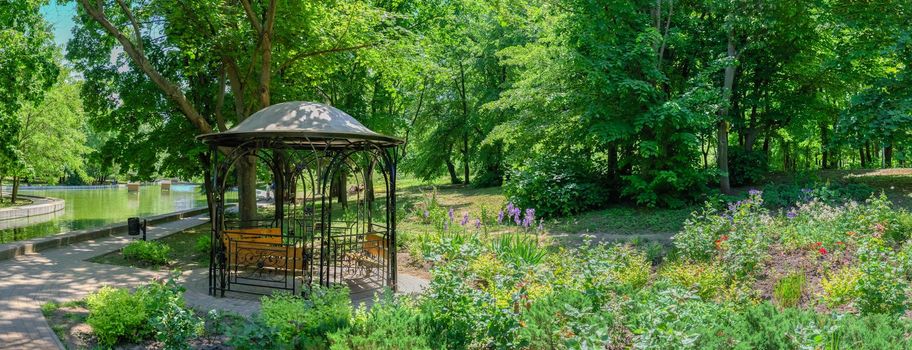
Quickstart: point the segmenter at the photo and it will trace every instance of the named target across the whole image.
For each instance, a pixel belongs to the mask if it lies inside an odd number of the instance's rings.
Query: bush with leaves
[[[530,159],[527,163],[510,172],[504,183],[503,189],[506,196],[519,207],[528,208],[535,208],[540,216],[546,217],[570,215],[601,206],[609,199],[605,186],[593,180],[600,177],[592,176],[591,172],[581,160],[548,156],[543,156]]]
[[[169,262],[171,247],[163,243],[155,241],[134,241],[123,247],[122,252],[124,258],[144,264],[153,265],[163,265]]]
[[[350,326],[328,334],[331,350],[362,350],[385,349],[415,350],[430,349],[429,341],[424,334],[420,322],[419,311],[413,299],[406,297],[398,297],[386,291],[377,295],[372,306],[358,309],[351,321]]]
[[[711,300],[726,287],[728,281],[723,270],[717,264],[706,262],[687,262],[677,261],[666,263],[660,270],[660,276],[667,279],[673,285],[689,289],[694,292],[704,300]]]
[[[132,294],[126,289],[105,286],[96,292],[89,295],[86,299],[89,314],[85,322],[92,327],[92,331],[101,345],[112,346],[121,341],[138,341],[144,339],[148,334],[148,329],[144,326],[148,318],[147,304],[137,295]]]
[[[765,151],[759,150],[746,150],[741,147],[734,147],[730,146],[728,149],[729,178],[733,186],[751,185],[760,183],[769,171],[769,162]]]

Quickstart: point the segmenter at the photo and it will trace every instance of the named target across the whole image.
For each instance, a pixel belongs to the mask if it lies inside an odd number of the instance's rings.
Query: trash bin
[[[146,240],[147,220],[136,217],[128,218],[128,234],[132,236],[136,236],[141,233],[143,237],[141,239]]]

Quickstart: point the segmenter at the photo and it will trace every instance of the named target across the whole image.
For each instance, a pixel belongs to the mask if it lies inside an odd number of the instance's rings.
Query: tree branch
[[[256,16],[252,8],[251,4],[249,0],[240,0],[241,3],[247,16],[257,33],[262,33],[263,29],[263,26],[260,21]]]
[[[144,49],[142,41],[141,33],[139,25],[128,6],[121,0],[116,0],[119,5],[126,15],[131,24],[134,31],[134,37],[135,43],[140,54],[144,54]]]
[[[115,37],[140,70],[146,74],[162,91],[167,97],[176,103],[181,111],[196,128],[202,133],[211,133],[212,129],[209,124],[189,101],[178,86],[163,76],[150,64],[146,58],[126,36],[106,18],[100,7],[96,7],[91,5],[88,0],[78,0],[85,10],[87,14],[102,26],[106,32]]]
[[[308,52],[299,53],[291,58],[285,62],[279,67],[279,71],[283,71],[289,67],[292,64],[297,61],[304,58],[322,55],[325,54],[333,53],[356,50],[371,47],[375,45],[374,43],[368,43],[354,46],[338,48],[338,47],[330,49]]]

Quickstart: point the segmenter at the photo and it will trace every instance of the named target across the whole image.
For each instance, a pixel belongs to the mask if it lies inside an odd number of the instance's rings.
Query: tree
[[[26,178],[55,184],[67,171],[84,175],[83,166],[83,156],[87,152],[84,116],[80,97],[78,84],[68,80],[68,70],[62,69],[56,84],[51,87],[40,102],[24,104],[17,114],[19,127],[12,141],[12,146],[17,152],[17,159],[8,170],[13,179],[12,197],[15,201],[21,179]]]
[[[31,0],[19,0],[15,1],[1,0],[0,5],[0,58],[0,199],[2,199],[2,181],[4,176],[20,164],[22,152],[16,146],[16,140],[21,128],[17,114],[24,104],[40,102],[46,90],[56,81],[58,70],[54,60],[56,49],[53,45],[52,39],[48,26],[40,15],[38,9],[45,1]]]
[[[383,45],[386,23],[385,12],[363,2],[333,3],[311,3],[303,1],[257,1],[241,0],[238,7],[234,2],[167,0],[129,1],[99,1],[79,0],[79,28],[71,43],[68,57],[87,73],[87,79],[97,81],[87,85],[88,91],[110,97],[91,109],[97,120],[108,114],[122,114],[128,125],[109,125],[108,130],[142,129],[134,126],[151,125],[168,131],[170,146],[141,158],[178,158],[186,171],[208,172],[207,153],[191,138],[199,134],[226,130],[231,125],[241,122],[252,113],[273,103],[275,91],[285,98],[295,98],[295,94],[282,94],[287,86],[305,83],[314,76],[286,79],[286,75],[298,77],[297,70],[320,71],[302,67],[328,56]],[[254,159],[243,159],[237,164],[241,220],[249,220],[255,212],[256,165]],[[124,94],[133,95],[138,101],[121,104],[110,96],[123,98]],[[128,57],[111,64],[109,56],[121,50]],[[124,156],[119,159],[135,167],[148,167],[159,162],[136,164]],[[131,91],[135,84],[142,84],[146,94],[142,97]],[[141,101],[153,96],[158,99],[152,108],[145,107]],[[181,116],[185,123],[178,125],[171,118]],[[119,83],[112,87],[105,84],[112,81]]]

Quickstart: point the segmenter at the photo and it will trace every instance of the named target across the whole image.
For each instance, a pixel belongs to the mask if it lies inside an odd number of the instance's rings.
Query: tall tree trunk
[[[239,218],[242,223],[248,222],[256,218],[257,207],[256,202],[257,198],[256,193],[256,158],[252,156],[247,156],[239,158],[236,165],[238,192],[238,204]]]
[[[12,181],[11,199],[11,203],[14,203],[13,204],[17,201],[19,188],[20,179],[18,176],[14,176]]]
[[[883,160],[884,168],[891,168],[892,166],[892,162],[893,148],[892,144],[888,144],[884,147],[883,151],[883,155],[884,153]]]
[[[459,184],[462,182],[459,178],[456,172],[455,166],[451,159],[448,157],[445,162],[446,162],[447,169],[450,176],[451,182],[451,184]]]
[[[469,164],[469,159],[468,132],[466,131],[463,136],[463,152],[464,158],[463,162],[464,178],[464,184],[468,185],[470,183]]]
[[[864,147],[862,146],[858,148],[860,158],[860,162],[861,168],[866,168],[867,166],[867,161],[864,149]]]
[[[718,140],[717,147],[717,159],[720,176],[720,189],[722,193],[727,194],[731,192],[728,161],[728,125],[727,118],[729,118],[729,108],[727,105],[720,113],[720,120],[717,126],[717,136]],[[724,73],[723,96],[731,103],[732,88],[735,72],[735,67],[733,61],[726,66]],[[727,45],[727,53],[730,60],[734,61],[735,57],[735,49],[732,37],[729,34]]]
[[[873,158],[871,152],[871,147],[869,142],[866,142],[864,146],[865,150],[866,159],[869,167],[876,166],[874,162],[873,163]]]
[[[340,169],[338,173],[338,194],[337,201],[343,208],[347,208],[348,202],[348,192],[347,179],[348,175],[345,171]]]
[[[781,143],[782,144],[783,154],[783,169],[784,171],[788,171],[790,167],[790,146],[788,142],[783,139]]]
[[[819,125],[820,129],[821,145],[821,152],[822,156],[821,167],[823,169],[828,169],[829,161],[828,138],[828,131],[827,127],[825,123],[821,122]]]

